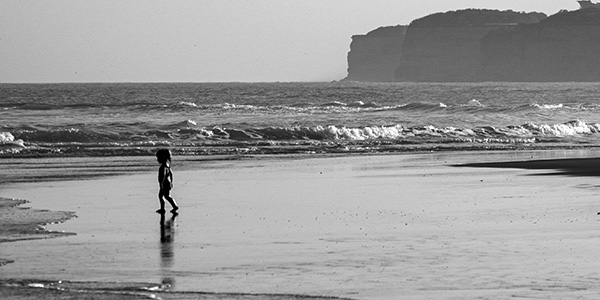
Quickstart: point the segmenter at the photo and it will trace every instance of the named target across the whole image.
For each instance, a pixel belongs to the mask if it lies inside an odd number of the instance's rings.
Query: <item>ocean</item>
[[[532,149],[595,147],[600,145],[600,84],[594,83],[378,83],[333,82],[329,83],[126,83],[0,84],[0,157],[107,156],[151,155],[158,148],[169,148],[177,155],[301,154],[340,153],[380,153],[412,151]]]
[[[37,222],[50,211],[74,212],[77,217],[60,224],[48,225],[47,230],[76,234],[54,239],[2,243],[0,291],[17,286],[41,288],[37,292],[67,291],[110,295],[140,294],[158,299],[181,298],[316,299],[320,296],[360,299],[434,299],[515,298],[597,299],[600,264],[593,257],[598,251],[598,185],[596,176],[567,176],[585,164],[586,174],[597,165],[600,142],[600,83],[376,83],[334,82],[330,83],[134,83],[102,84],[0,84],[0,197],[30,200],[31,209],[13,210],[24,214],[18,223]],[[175,187],[172,193],[181,208],[180,215],[157,215],[157,163],[152,156],[159,147],[174,151]],[[536,170],[518,169],[524,161],[575,157],[589,160],[536,163]],[[476,168],[465,163],[513,161],[508,168]],[[262,159],[261,154],[293,154]],[[337,155],[399,153],[403,155]],[[12,238],[24,238],[21,230]]]

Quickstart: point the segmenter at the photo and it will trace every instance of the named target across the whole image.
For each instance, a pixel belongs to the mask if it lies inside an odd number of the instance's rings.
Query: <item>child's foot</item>
[[[156,211],[156,213],[163,214],[165,213],[165,210],[164,209],[160,209]]]

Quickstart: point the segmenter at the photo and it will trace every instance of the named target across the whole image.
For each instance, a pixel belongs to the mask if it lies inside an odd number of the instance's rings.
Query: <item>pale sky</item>
[[[363,34],[382,26],[407,25],[413,20],[434,13],[468,8],[509,9],[528,12],[537,11],[551,15],[562,9],[573,10],[579,8],[576,0],[273,0],[79,0],[0,0],[0,83],[81,82],[227,82],[324,81],[339,80],[347,75],[347,55],[352,35]]]

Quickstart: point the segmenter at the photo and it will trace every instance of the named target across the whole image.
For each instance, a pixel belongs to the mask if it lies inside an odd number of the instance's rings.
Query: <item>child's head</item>
[[[171,153],[169,149],[161,149],[156,152],[157,161],[162,164],[168,161],[171,161]]]

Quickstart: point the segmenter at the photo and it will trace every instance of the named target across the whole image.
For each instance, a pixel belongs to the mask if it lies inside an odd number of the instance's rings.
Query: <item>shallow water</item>
[[[161,217],[155,213],[155,173],[149,173],[88,181],[43,182],[36,184],[19,184],[1,189],[3,194],[31,200],[34,207],[76,211],[79,218],[49,228],[76,232],[77,236],[41,241],[3,244],[3,255],[16,262],[1,268],[3,277],[71,280],[169,283],[175,291],[270,293],[341,296],[359,299],[396,299],[400,295],[407,299],[489,298],[508,299],[512,297],[567,298],[595,299],[599,291],[596,284],[600,277],[594,254],[599,250],[597,204],[598,186],[594,177],[532,176],[542,171],[459,168],[450,165],[463,162],[560,157],[591,156],[596,153],[546,152],[489,153],[482,156],[472,153],[280,160],[259,160],[228,162],[208,162],[199,170],[175,171],[175,196],[182,209],[174,223],[172,240],[164,240],[171,232],[168,228],[161,236]]]

